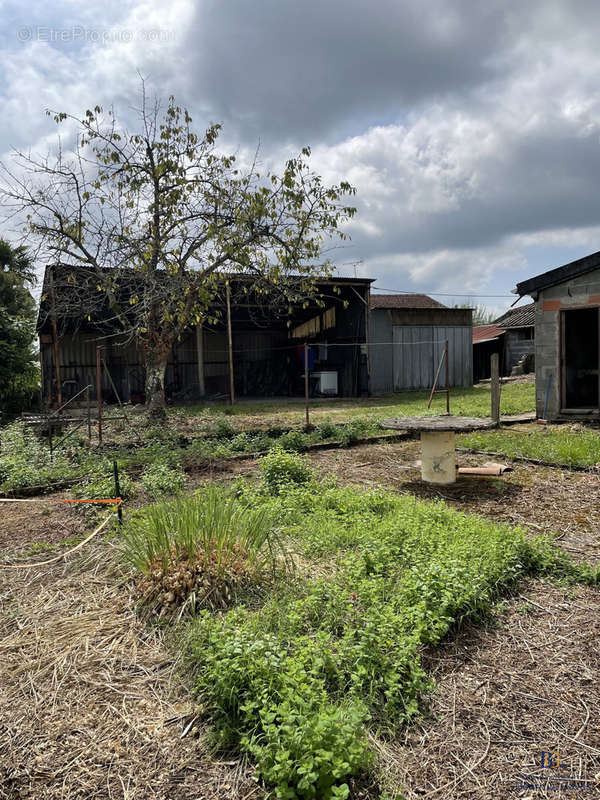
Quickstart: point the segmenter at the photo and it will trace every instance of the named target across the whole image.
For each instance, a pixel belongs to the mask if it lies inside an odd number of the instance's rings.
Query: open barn
[[[168,400],[179,402],[229,397],[231,372],[236,397],[304,396],[304,345],[309,344],[310,395],[357,396],[368,394],[367,329],[367,311],[371,280],[356,278],[335,278],[318,281],[309,295],[305,293],[295,302],[289,302],[281,296],[255,290],[245,277],[224,276],[202,324],[189,328],[172,352],[167,365],[165,385]],[[78,267],[53,267],[46,270],[38,321],[43,397],[48,406],[56,403],[59,395],[63,401],[91,385],[90,396],[96,398],[97,358],[101,358],[102,396],[107,401],[144,402],[145,366],[133,336],[125,331],[115,307],[125,309],[136,291],[135,274],[119,286],[118,296],[98,302],[97,274]]]

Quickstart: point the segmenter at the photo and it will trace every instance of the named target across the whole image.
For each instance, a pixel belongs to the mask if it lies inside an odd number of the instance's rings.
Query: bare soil
[[[81,513],[69,504],[57,502],[67,496],[63,492],[34,498],[34,502],[0,502],[0,552],[10,550],[13,554],[23,551],[31,543],[55,545],[68,538],[79,535],[85,531],[85,523]]]

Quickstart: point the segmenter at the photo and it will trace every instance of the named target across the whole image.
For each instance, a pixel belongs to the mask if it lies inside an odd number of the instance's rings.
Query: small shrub
[[[312,472],[305,459],[295,453],[287,452],[277,445],[261,460],[260,467],[263,480],[271,495],[278,495],[287,486],[308,483],[312,477]]]
[[[209,434],[217,438],[230,438],[235,435],[235,426],[232,421],[221,416],[214,420],[211,421],[207,429]]]
[[[48,444],[20,420],[0,429],[0,484],[4,490],[19,489],[35,486],[42,486],[71,479],[77,475],[77,461],[79,454],[77,446],[74,442],[70,458],[62,451],[56,452],[51,462]]]
[[[300,452],[307,449],[308,437],[300,431],[290,431],[280,436],[276,443],[284,450],[295,452]]]
[[[251,452],[253,448],[253,438],[245,431],[234,436],[228,444],[233,452],[240,453]]]
[[[315,432],[318,438],[322,440],[331,439],[335,439],[339,432],[339,426],[331,422],[326,421],[320,424],[316,427]]]
[[[112,472],[112,465],[105,463],[105,475],[100,477],[95,476],[89,477],[72,487],[71,491],[74,497],[82,499],[106,499],[115,497],[115,489],[114,478]],[[128,499],[135,493],[136,487],[136,483],[124,472],[120,472],[119,476],[120,492],[121,499]]]
[[[186,483],[186,478],[181,470],[173,468],[163,463],[154,463],[145,468],[141,475],[141,483],[145,491],[150,495],[154,497],[167,494],[176,495],[182,490]]]
[[[141,574],[137,582],[141,595],[162,613],[171,612],[189,600],[192,607],[206,605],[212,608],[226,607],[231,601],[237,588],[260,577],[268,567],[273,571],[285,554],[267,508],[251,509],[232,493],[210,487],[197,495],[150,506],[126,524],[123,536],[122,556]]]

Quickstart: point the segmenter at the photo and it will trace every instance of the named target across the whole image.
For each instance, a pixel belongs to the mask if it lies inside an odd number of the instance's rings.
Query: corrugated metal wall
[[[430,389],[447,339],[449,346],[449,373],[450,385],[463,387],[472,385],[472,328],[468,326],[404,326],[394,325],[392,329],[393,343],[393,391]],[[445,382],[445,368],[443,366],[439,381],[443,386]]]

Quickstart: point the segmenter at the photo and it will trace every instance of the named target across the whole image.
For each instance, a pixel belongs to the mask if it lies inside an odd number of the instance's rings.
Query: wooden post
[[[91,444],[91,413],[90,398],[89,385],[85,392],[85,398],[87,409],[87,417],[88,435],[88,439]]]
[[[365,332],[366,354],[367,378],[367,396],[371,395],[371,386],[370,382],[371,374],[370,334],[370,285],[368,285],[366,290],[365,309]]]
[[[52,311],[51,318],[53,334],[53,348],[55,367],[55,376],[57,384],[57,405],[60,409],[62,405],[62,392],[60,368],[58,336],[56,314],[56,301],[53,276],[53,267],[49,271],[49,277]]]
[[[499,368],[499,357],[498,353],[493,353],[491,356],[491,415],[492,419],[497,426],[500,422],[500,391]]]
[[[101,358],[100,349],[98,346],[96,349],[97,393],[98,423],[98,433],[99,443],[102,443],[102,398],[101,375]]]
[[[307,430],[310,426],[309,413],[309,361],[308,357],[309,353],[309,348],[307,343],[304,344],[304,373],[305,395],[305,423]]]
[[[203,329],[201,324],[197,324],[196,329],[197,360],[199,391],[200,398],[205,396],[204,360],[204,344]]]
[[[226,288],[227,320],[228,342],[229,367],[230,389],[230,403],[232,406],[235,402],[234,377],[233,366],[232,337],[231,308],[230,295],[230,287],[228,282]]]

